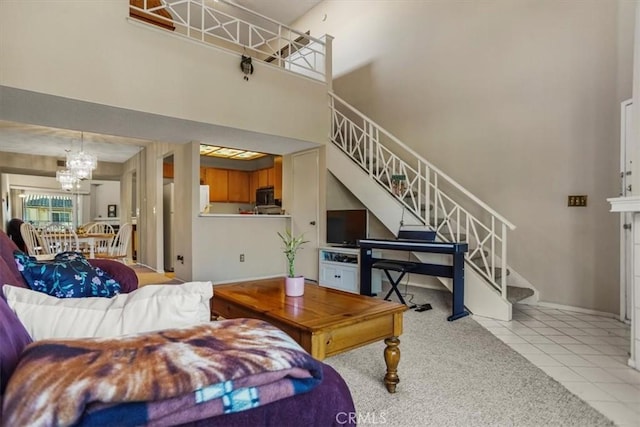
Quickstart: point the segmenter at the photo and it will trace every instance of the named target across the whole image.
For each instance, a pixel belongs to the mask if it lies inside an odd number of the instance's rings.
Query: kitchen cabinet
[[[252,172],[251,176],[250,193],[254,193],[257,188],[268,186],[274,186],[274,198],[282,200],[282,157],[277,155],[274,159],[274,166],[270,168],[261,169]],[[251,201],[255,202],[255,193],[251,197]]]
[[[277,199],[282,200],[282,157],[278,156],[274,158],[274,198]]]
[[[258,175],[258,188],[263,187],[265,187],[271,185],[269,182],[269,169],[261,169],[257,171],[256,171]]]
[[[250,173],[246,171],[221,169],[206,167],[204,170],[204,184],[209,186],[210,202],[223,202],[250,203],[250,195],[249,191],[250,185]]]
[[[210,168],[206,168],[205,177],[205,184],[210,186],[210,202],[227,202],[229,194],[228,189],[228,170],[224,169]]]
[[[250,198],[250,203],[251,203],[255,204],[256,200],[256,189],[259,188],[259,180],[258,171],[251,171],[250,174],[249,192]]]
[[[172,179],[174,176],[174,167],[173,163],[171,163],[163,162],[163,178],[168,178]]]
[[[248,203],[255,203],[256,190],[261,187],[274,186],[274,197],[281,200],[282,196],[282,157],[278,156],[274,158],[274,166],[270,168],[266,168],[253,171],[249,171],[230,169],[224,169],[200,166],[200,183],[210,187],[210,202],[217,202]]]
[[[250,203],[250,198],[249,192],[250,186],[250,172],[237,170],[228,170],[228,202]]]

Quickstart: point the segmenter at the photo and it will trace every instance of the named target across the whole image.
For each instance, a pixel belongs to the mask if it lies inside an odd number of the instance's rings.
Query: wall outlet
[[[245,262],[245,254],[240,254],[239,258],[240,262]]]

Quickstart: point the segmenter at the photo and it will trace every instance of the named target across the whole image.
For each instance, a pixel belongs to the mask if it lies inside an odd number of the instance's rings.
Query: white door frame
[[[291,169],[292,197],[291,213],[292,217],[291,226],[292,232],[296,234],[304,233],[305,239],[309,241],[298,254],[296,260],[296,269],[309,280],[318,281],[318,264],[319,230],[320,188],[319,190],[320,176],[319,164],[320,154],[319,149],[312,149],[291,155],[292,163]],[[312,155],[311,162],[314,166],[312,171],[307,162],[302,168],[296,167],[299,161],[306,161]],[[303,200],[313,199],[313,206],[309,206]]]
[[[633,238],[631,226],[633,219],[633,213],[629,212],[620,212],[620,320],[627,322],[631,321],[633,275]],[[633,195],[632,180],[633,165],[632,162],[633,155],[632,130],[632,98],[621,102],[620,155],[620,197],[629,197]]]

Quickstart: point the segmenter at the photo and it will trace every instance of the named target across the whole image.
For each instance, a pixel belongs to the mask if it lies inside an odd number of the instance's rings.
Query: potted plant
[[[277,232],[283,243],[283,252],[286,256],[288,264],[288,269],[287,276],[285,279],[285,294],[288,296],[301,296],[304,292],[304,276],[295,276],[295,267],[294,267],[296,252],[301,248],[303,244],[309,242],[304,239],[304,235],[294,236],[288,228],[284,233]]]

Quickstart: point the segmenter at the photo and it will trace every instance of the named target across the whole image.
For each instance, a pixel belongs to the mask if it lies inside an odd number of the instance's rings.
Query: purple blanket
[[[106,339],[61,340],[44,340],[28,345],[7,387],[3,410],[3,425],[72,425],[76,424],[161,425],[185,423],[218,415],[246,410],[311,390],[322,381],[322,366],[283,332],[267,323],[252,319],[233,319],[185,328]]]

